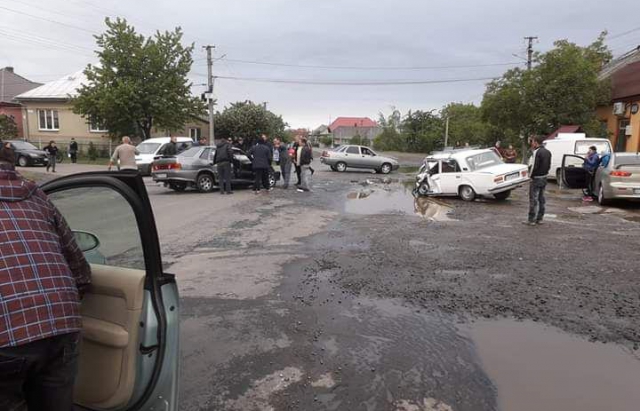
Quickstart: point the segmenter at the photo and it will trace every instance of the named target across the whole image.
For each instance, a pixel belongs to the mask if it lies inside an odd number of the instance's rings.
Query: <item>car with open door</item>
[[[99,172],[70,175],[48,182],[42,188],[67,221],[92,268],[92,283],[81,303],[83,330],[74,398],[77,410],[116,410],[120,411],[159,410],[178,410],[179,334],[179,304],[177,284],[174,276],[163,272],[160,246],[151,205],[142,178],[135,174],[112,172]]]
[[[602,160],[593,178],[593,193],[601,205],[606,205],[615,200],[627,200],[636,201],[640,200],[640,153],[611,153],[607,162]],[[562,181],[565,188],[574,189],[581,189],[586,192],[589,186],[591,175],[587,170],[582,167],[585,157],[577,155],[564,155],[562,162]]]

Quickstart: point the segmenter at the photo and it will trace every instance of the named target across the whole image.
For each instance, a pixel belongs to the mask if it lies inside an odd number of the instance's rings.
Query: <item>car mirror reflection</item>
[[[85,253],[96,249],[100,246],[100,242],[97,236],[91,233],[83,231],[73,231],[76,242],[83,253]]]

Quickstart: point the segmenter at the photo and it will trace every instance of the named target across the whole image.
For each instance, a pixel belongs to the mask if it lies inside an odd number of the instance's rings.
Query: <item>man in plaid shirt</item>
[[[22,410],[26,403],[28,410],[71,411],[73,406],[73,386],[77,370],[78,345],[82,328],[79,304],[83,289],[90,284],[90,267],[78,246],[70,229],[61,214],[35,183],[23,179],[14,169],[14,154],[9,147],[0,147],[0,410]]]

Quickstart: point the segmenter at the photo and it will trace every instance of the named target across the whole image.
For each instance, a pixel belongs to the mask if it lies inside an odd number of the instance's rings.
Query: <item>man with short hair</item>
[[[138,170],[135,158],[139,153],[136,147],[132,145],[130,137],[124,136],[122,139],[122,144],[116,147],[110,160],[108,169],[110,172],[115,163],[120,171],[136,171]]]
[[[166,156],[174,156],[178,154],[177,137],[172,135],[171,137],[170,135],[170,141],[166,146],[163,151],[163,155]]]
[[[283,185],[283,189],[288,189],[289,184],[290,180],[292,165],[292,161],[289,155],[288,150],[285,144],[283,144],[280,138],[274,138],[274,161],[278,161],[283,179],[284,183]],[[278,160],[275,159],[275,154],[278,153]]]
[[[225,139],[221,139],[217,145],[214,156],[213,161],[217,168],[219,181],[220,194],[233,194],[231,186],[231,174],[232,170],[231,163],[233,159],[233,151],[229,140]]]
[[[583,168],[588,172],[588,176],[589,180],[586,194],[583,198],[583,201],[589,202],[593,202],[595,175],[597,170],[600,164],[600,158],[598,154],[596,146],[590,146],[586,157],[584,161]]]
[[[74,165],[77,161],[78,149],[78,144],[75,140],[75,138],[71,138],[71,140],[69,144],[69,154],[71,161]]]
[[[23,179],[14,169],[14,153],[4,146],[0,151],[0,410],[20,410],[26,404],[29,411],[71,411],[73,407],[73,390],[78,364],[80,333],[82,329],[80,310],[80,298],[90,283],[90,267],[64,218],[36,183]]]
[[[48,156],[48,162],[46,168],[47,173],[51,167],[53,173],[56,173],[56,168],[58,149],[54,140],[51,140],[48,145],[44,148],[44,151],[47,152]]]
[[[305,137],[300,137],[300,145],[298,149],[298,163],[300,167],[301,177],[301,182],[298,188],[297,192],[310,192],[312,189],[312,181],[313,169],[311,168],[311,164],[313,159],[312,154],[312,150],[310,145]]]
[[[551,165],[552,154],[542,144],[544,137],[540,136],[534,136],[531,141],[531,147],[533,151],[533,163],[530,172],[529,208],[528,220],[524,224],[531,226],[539,225],[543,224],[543,220],[545,212],[545,206],[546,202],[545,195],[545,190],[547,183],[547,178]]]
[[[252,166],[255,177],[254,182],[254,193],[259,195],[261,184],[262,184],[267,192],[272,190],[269,183],[269,172],[272,160],[272,151],[268,146],[265,140],[259,138],[257,144],[248,151],[249,158],[250,156],[252,160]]]

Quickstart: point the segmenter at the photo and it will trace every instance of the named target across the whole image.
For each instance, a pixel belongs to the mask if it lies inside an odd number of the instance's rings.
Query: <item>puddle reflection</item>
[[[412,214],[431,221],[455,221],[447,215],[454,209],[445,203],[431,198],[423,197],[416,198],[407,190],[364,189],[348,193],[345,207],[345,211],[349,213],[370,215],[381,214]]]

